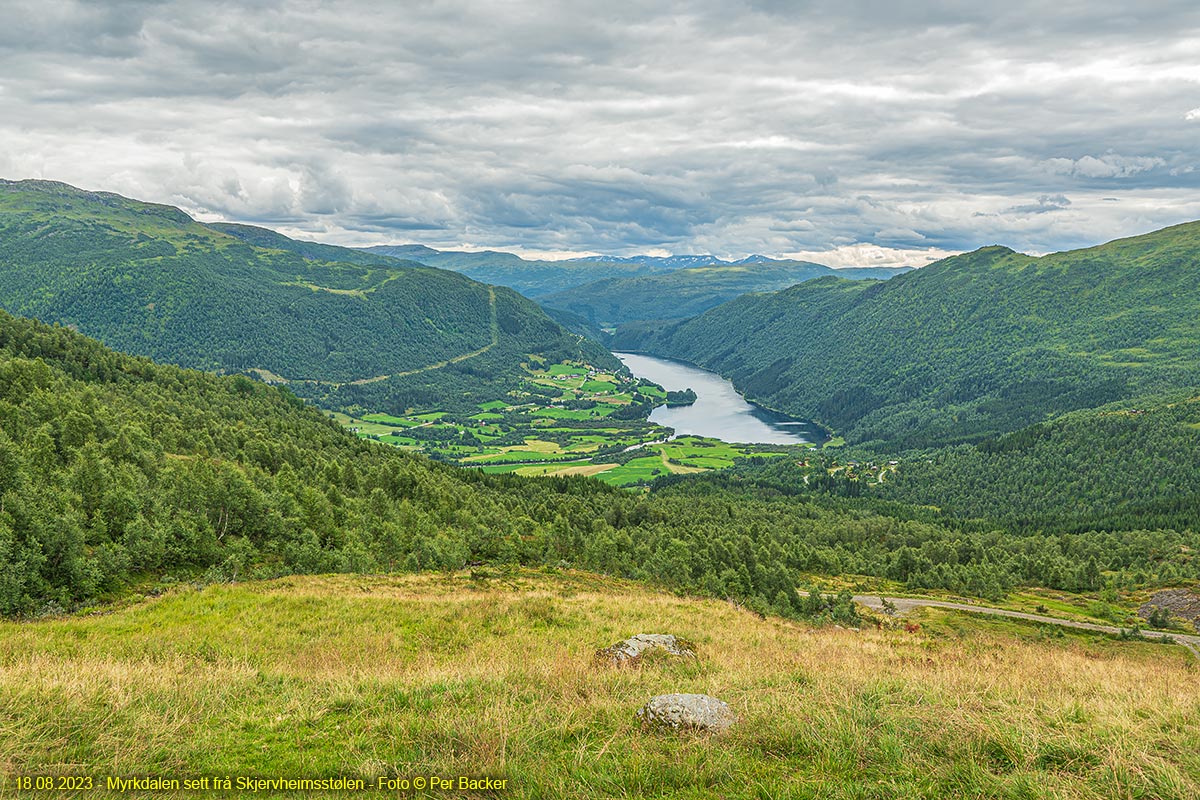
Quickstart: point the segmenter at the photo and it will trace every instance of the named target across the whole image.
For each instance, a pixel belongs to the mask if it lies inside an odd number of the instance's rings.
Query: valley
[[[1038,782],[1084,798],[1112,790],[1190,799],[1199,774],[1187,757],[1162,757],[1133,778],[1104,766],[1159,751],[1200,714],[1183,690],[1146,690],[1146,675],[1178,688],[1196,668],[1195,622],[1183,617],[1200,582],[1200,410],[1187,351],[1194,319],[1143,310],[1135,327],[1122,328],[1128,285],[1178,309],[1193,307],[1193,288],[1174,273],[1193,228],[1036,260],[991,248],[881,281],[820,277],[772,294],[748,293],[681,322],[631,321],[603,339],[643,350],[618,353],[555,320],[592,330],[585,318],[550,314],[513,291],[385,255],[299,241],[256,226],[202,225],[177,210],[41,182],[0,185],[0,263],[0,333],[0,606],[0,654],[18,719],[59,697],[54,715],[0,732],[12,772],[114,763],[123,771],[242,769],[272,774],[318,768],[371,780],[413,768],[453,771],[468,762],[528,784],[590,797],[663,785],[662,770],[679,759],[678,789],[703,776],[725,796],[761,796],[812,784],[862,797],[857,775],[894,775],[934,796],[949,785],[992,794]],[[627,706],[645,691],[707,689],[729,697],[742,721],[720,739],[666,738],[636,726]],[[704,662],[605,672],[589,653],[663,621],[699,645]],[[108,737],[151,728],[162,709],[182,702],[203,747],[193,748],[168,731],[112,760]],[[1082,766],[1060,770],[1062,702],[1088,707],[1069,741]],[[928,732],[963,703],[963,691],[989,695],[949,739]],[[155,689],[113,714],[111,668]],[[920,351],[921,323],[956,331],[955,349]],[[1051,318],[1086,282],[1091,318]],[[962,285],[1026,295],[969,306]],[[977,683],[982,662],[1013,679],[1004,691]],[[1012,327],[1018,301],[1041,313],[1030,334]],[[735,786],[702,766],[715,755],[744,778]],[[109,733],[62,742],[105,712]],[[882,748],[839,767],[851,739]],[[1062,676],[1066,691],[1027,687],[1048,669]],[[270,644],[245,632],[266,619],[282,629]],[[556,727],[527,709],[532,701],[573,722]],[[186,683],[174,682],[144,655],[152,647]],[[362,706],[390,707],[387,723],[366,723]],[[467,718],[484,721],[478,741],[456,734]],[[632,762],[654,764],[654,781],[629,772]],[[796,737],[802,718],[821,731],[813,741]],[[272,722],[261,718],[266,703],[285,703]],[[229,703],[247,710],[227,731]],[[171,633],[166,652],[149,630]],[[1101,262],[1113,275],[1079,271]]]
[[[752,443],[735,444],[710,436],[685,435],[653,418],[665,410],[666,391],[659,385],[625,372],[606,372],[584,362],[551,364],[526,363],[527,381],[506,399],[481,403],[473,414],[418,410],[404,416],[375,413],[354,417],[337,412],[331,416],[360,437],[420,452],[439,460],[492,473],[512,473],[524,477],[586,475],[618,487],[647,486],[657,477],[732,467],[736,460],[750,456],[773,457],[801,453],[805,440],[791,433],[782,435],[764,426]],[[733,429],[718,425],[709,429],[731,440],[739,439]],[[790,442],[796,447],[769,446]],[[773,443],[771,433],[784,441]]]
[[[197,223],[178,210],[48,182],[0,183],[0,231],[9,243],[0,301],[21,313],[45,316],[144,354],[233,375],[175,412],[194,432],[174,434],[162,388],[173,380],[204,386],[197,374],[142,366],[66,331],[7,321],[9,440],[47,456],[12,457],[12,474],[67,493],[26,496],[36,510],[11,519],[1,553],[16,568],[0,603],[9,614],[80,607],[170,575],[257,575],[323,569],[457,567],[471,560],[566,561],[753,603],[757,609],[797,615],[796,582],[847,573],[896,582],[909,591],[949,591],[996,601],[1023,589],[1109,593],[1109,605],[1150,588],[1198,581],[1195,534],[1198,408],[1185,352],[1193,318],[1142,311],[1142,323],[1174,334],[1143,342],[1146,361],[1130,362],[1136,341],[1111,319],[1089,353],[1067,348],[1098,325],[1085,313],[1060,324],[1050,318],[1058,297],[1090,284],[1089,309],[1118,309],[1127,285],[1181,307],[1193,298],[1174,265],[1191,254],[1194,225],[1033,260],[1001,248],[987,248],[881,281],[819,277],[774,294],[748,294],[682,322],[625,325],[609,340],[727,370],[733,380],[651,355],[612,352],[563,327],[516,293],[385,254],[299,241],[256,226]],[[434,512],[415,523],[412,502],[445,481],[516,494],[498,507],[483,499],[473,518],[491,518],[498,539],[477,538],[470,523]],[[929,321],[938,296],[954,297],[937,324],[963,329],[953,359],[910,354],[880,327]],[[310,456],[305,436],[324,443],[348,428],[363,457],[409,478],[376,477],[374,499],[351,461]],[[1037,349],[1004,354],[1029,338],[997,336],[1032,285],[1047,329]],[[683,258],[611,263],[671,275],[749,267]],[[575,521],[551,506],[520,510],[535,497],[566,491],[582,493],[594,507]],[[644,501],[638,524],[653,520],[653,545],[626,543],[627,503]],[[1005,358],[1017,359],[944,406],[946,387]],[[309,415],[263,429],[238,398],[290,418],[289,403]],[[1054,382],[1035,370],[1012,383],[1012,364],[1053,352]],[[1000,303],[966,302],[962,283],[1015,296]],[[710,528],[687,506],[701,498],[727,510]],[[814,414],[782,418],[743,400],[734,387],[781,409]],[[518,545],[506,532],[528,517],[540,532]],[[409,502],[393,527],[379,525],[387,500]],[[150,428],[130,421],[130,409],[158,403]],[[113,416],[61,408],[90,408],[96,392],[106,392]],[[770,534],[732,512],[735,506],[772,520]],[[322,489],[302,490],[288,473],[300,466]],[[891,370],[873,389],[851,385],[877,370]],[[755,541],[730,553],[700,541]],[[773,352],[806,366],[761,365]],[[42,406],[50,386],[66,387],[54,406]],[[960,413],[949,439],[937,436],[955,409]],[[217,499],[184,502],[189,485]],[[54,534],[48,519],[70,520],[68,535]],[[844,421],[830,430],[798,420]],[[844,327],[864,334],[830,339]],[[855,520],[852,535],[834,519]],[[96,372],[87,363],[122,365]],[[602,517],[615,539],[595,528]],[[297,314],[307,325],[291,337]],[[340,357],[353,338],[354,358]]]
[[[683,360],[726,375],[750,399],[835,430],[849,442],[888,452],[976,442],[1076,411],[1126,401],[1135,409],[1140,398],[1199,387],[1200,291],[1193,279],[1200,256],[1200,223],[1190,223],[1085,249],[1031,257],[998,245],[955,256],[881,282],[818,278],[773,294],[745,295],[683,322],[633,323],[618,329],[608,346]]]

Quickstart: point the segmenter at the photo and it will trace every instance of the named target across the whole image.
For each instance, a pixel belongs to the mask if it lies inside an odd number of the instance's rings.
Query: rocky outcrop
[[[1150,620],[1152,614],[1157,610],[1165,611],[1169,617],[1181,618],[1190,622],[1200,632],[1200,596],[1189,589],[1171,589],[1157,592],[1151,597],[1149,601],[1141,606],[1138,613],[1143,619]]]
[[[596,655],[599,660],[608,662],[618,666],[637,666],[647,656],[654,653],[675,657],[694,658],[696,655],[694,646],[685,640],[669,634],[636,634],[628,639],[598,651]]]
[[[732,726],[738,720],[729,705],[718,699],[704,694],[669,694],[653,697],[637,714],[644,724],[676,731],[698,731],[720,733]]]

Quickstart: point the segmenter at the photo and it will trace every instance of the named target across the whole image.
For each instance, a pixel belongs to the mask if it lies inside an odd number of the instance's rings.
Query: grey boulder
[[[676,657],[695,657],[695,651],[691,644],[670,634],[637,634],[623,641],[598,651],[597,657],[619,666],[638,664],[648,653],[659,652]]]
[[[716,698],[701,694],[667,694],[653,697],[637,714],[644,723],[677,731],[687,730],[702,731],[718,733],[726,730],[737,721],[736,715],[726,703]]]

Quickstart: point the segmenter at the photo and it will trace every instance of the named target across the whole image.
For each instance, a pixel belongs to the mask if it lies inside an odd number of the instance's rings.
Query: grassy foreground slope
[[[610,326],[640,320],[671,320],[692,317],[746,293],[775,291],[816,278],[831,276],[850,279],[886,279],[905,272],[910,268],[867,268],[835,269],[815,263],[794,261],[755,261],[735,264],[721,263],[646,276],[604,279],[538,298],[548,308],[561,309],[580,316],[597,325]]]
[[[1194,691],[1196,660],[1180,648],[1077,636],[1042,638],[1034,627],[927,611],[918,630],[814,628],[752,613],[725,602],[685,599],[579,573],[484,578],[461,573],[447,576],[290,578],[269,582],[182,589],[102,616],[0,625],[0,773],[93,776],[157,776],[360,777],[370,785],[380,776],[492,776],[509,780],[501,796],[540,798],[603,797],[758,798],[1042,798],[1096,800],[1120,797],[1195,798],[1200,791],[1200,701]],[[670,735],[641,728],[634,712],[653,695],[678,691],[709,693],[730,702],[741,721],[723,736]],[[637,632],[672,632],[697,643],[698,661],[650,661],[635,669],[617,669],[594,662],[594,651]],[[404,795],[458,798],[458,790]],[[10,779],[0,796],[17,796]],[[256,796],[323,796],[264,792]],[[198,796],[157,791],[146,796]]]
[[[360,403],[379,411],[438,401],[480,402],[511,389],[522,374],[520,362],[535,353],[555,361],[567,356],[618,365],[602,348],[564,330],[533,303],[510,290],[483,285],[458,274],[340,248],[296,242],[269,231],[245,226],[214,227],[197,223],[178,209],[43,181],[0,182],[0,306],[14,313],[72,326],[120,350],[199,369],[230,372],[249,371],[292,382],[296,392],[338,406]]]
[[[767,406],[828,425],[853,442],[872,442],[889,447],[918,447],[974,440],[1018,429],[1059,413],[1200,384],[1200,223],[1192,223],[1087,249],[1034,258],[993,246],[945,260],[881,283],[818,279],[776,294],[742,297],[679,324],[619,331],[613,346],[688,360],[731,377],[737,387]]]

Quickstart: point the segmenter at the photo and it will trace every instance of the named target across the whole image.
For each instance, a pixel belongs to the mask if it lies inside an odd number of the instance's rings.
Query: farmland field
[[[437,459],[494,473],[513,473],[524,476],[591,475],[614,486],[644,486],[663,476],[727,468],[746,455],[780,456],[801,453],[804,448],[732,444],[692,435],[672,439],[673,430],[646,421],[651,409],[665,402],[666,391],[647,381],[577,363],[543,364],[527,363],[527,378],[521,390],[513,391],[510,404],[495,400],[479,404],[476,413],[456,414],[430,409],[411,409],[405,414],[364,413],[356,417],[340,414],[330,415],[362,438],[423,452]]]

